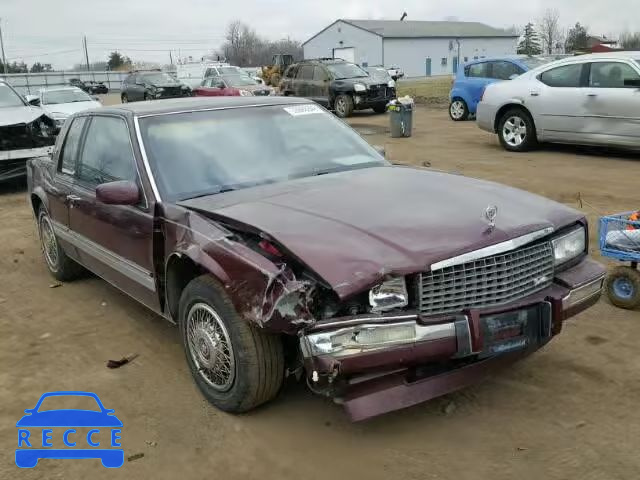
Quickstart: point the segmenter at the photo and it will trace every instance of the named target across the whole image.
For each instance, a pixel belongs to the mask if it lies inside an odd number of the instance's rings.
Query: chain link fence
[[[112,71],[90,72],[57,71],[55,72],[31,73],[4,74],[0,73],[0,79],[4,80],[21,93],[25,95],[36,95],[41,88],[68,86],[70,79],[79,79],[83,81],[90,81],[103,82],[110,91],[120,91],[122,81],[128,74],[128,72],[116,72]]]

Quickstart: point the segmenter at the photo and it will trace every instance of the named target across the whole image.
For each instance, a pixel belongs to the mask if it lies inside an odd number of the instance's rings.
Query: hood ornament
[[[495,227],[495,223],[498,211],[498,207],[495,205],[489,205],[485,210],[483,214],[484,219],[487,220],[487,221],[489,225],[488,232],[491,232]]]

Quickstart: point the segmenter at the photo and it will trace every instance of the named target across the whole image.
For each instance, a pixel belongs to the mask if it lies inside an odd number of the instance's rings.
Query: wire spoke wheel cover
[[[231,341],[228,331],[220,317],[212,307],[205,303],[196,303],[190,308],[187,318],[186,330],[187,344],[190,356],[195,365],[197,371],[204,381],[214,389],[223,392],[228,390],[232,387],[235,377],[235,359]]]
[[[527,132],[527,125],[523,118],[516,116],[510,116],[504,124],[502,134],[504,141],[511,146],[517,147],[523,144],[526,138]]]
[[[40,214],[39,226],[40,236],[45,259],[50,269],[55,272],[58,270],[58,263],[59,259],[57,242],[51,222],[46,214]]]

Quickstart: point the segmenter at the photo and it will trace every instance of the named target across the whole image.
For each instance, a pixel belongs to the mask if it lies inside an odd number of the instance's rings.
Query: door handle
[[[590,97],[597,97],[597,93],[587,93],[587,96]]]
[[[538,96],[540,95],[538,91],[531,91],[530,94],[532,96]]]
[[[67,194],[66,199],[67,203],[71,203],[82,200],[81,199],[81,197],[74,195],[70,195],[72,194],[68,195]]]

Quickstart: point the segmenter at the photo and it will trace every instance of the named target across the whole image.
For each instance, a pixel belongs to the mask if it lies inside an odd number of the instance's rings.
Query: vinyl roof
[[[512,33],[477,22],[447,21],[410,21],[388,20],[373,20],[339,19],[330,26],[338,22],[343,22],[386,38],[425,38],[432,37],[436,38],[493,37],[517,38],[519,35]],[[304,42],[306,43],[330,27],[328,26],[320,32]]]

